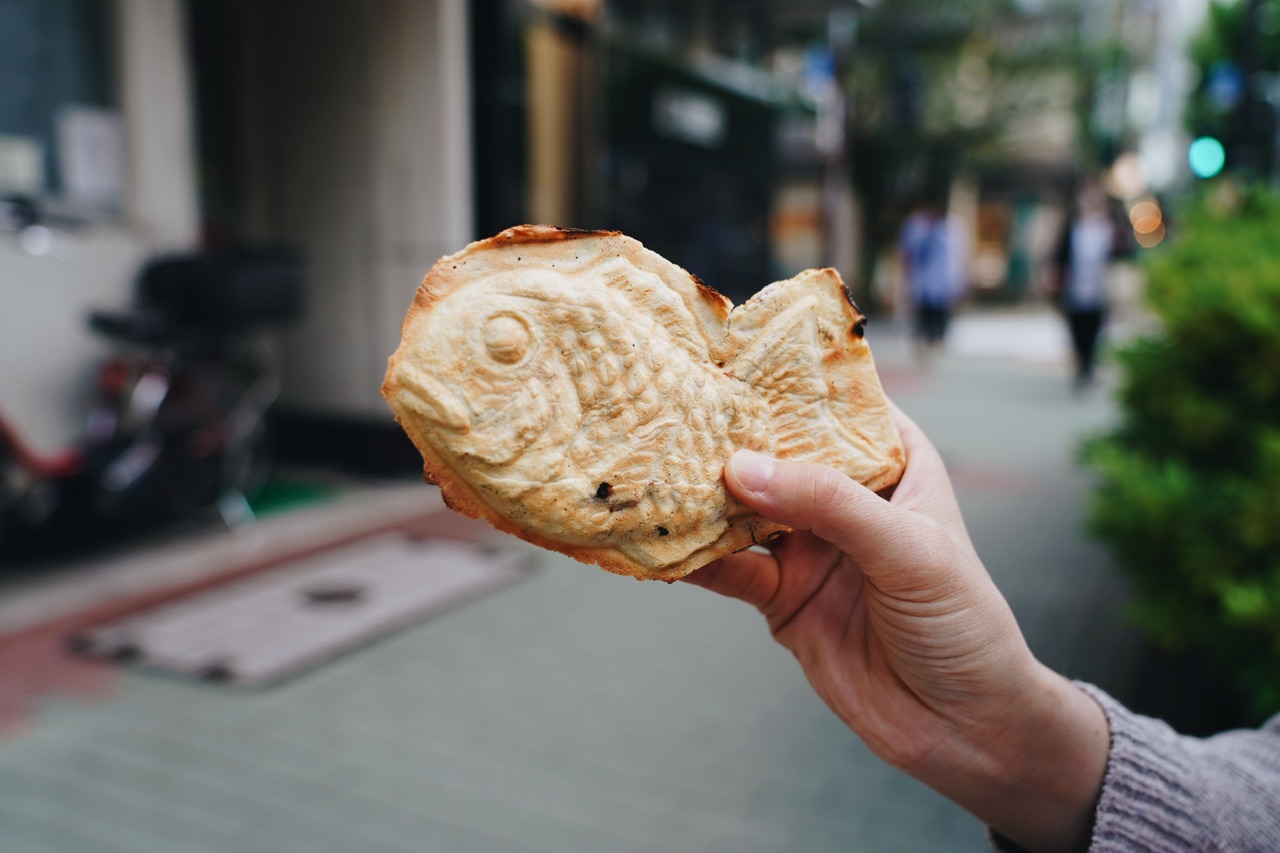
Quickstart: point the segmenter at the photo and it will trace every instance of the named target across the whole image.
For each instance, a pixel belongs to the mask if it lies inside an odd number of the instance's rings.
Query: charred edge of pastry
[[[496,242],[500,241],[508,244],[527,243],[547,243],[575,239],[623,236],[620,231],[582,229],[548,225],[522,225],[509,228],[493,239]]]
[[[858,338],[863,338],[865,334],[865,329],[868,319],[858,306],[851,291],[840,275],[838,270],[832,267],[827,267],[813,272],[828,273],[840,284],[845,299],[852,309],[855,319],[851,329],[851,334]]]
[[[621,232],[609,230],[592,230],[550,225],[524,224],[508,228],[497,235],[471,244],[460,252],[440,258],[428,271],[414,297],[414,306],[425,311],[447,293],[450,288],[446,285],[442,288],[441,279],[448,276],[450,270],[455,270],[476,255],[502,245],[548,244],[577,239],[626,237]],[[412,310],[402,325],[402,338],[407,334],[413,314]]]
[[[537,225],[527,224],[508,228],[495,237],[482,243],[500,243],[508,245],[540,243],[551,243],[575,239],[626,237],[622,232],[610,230],[592,230],[550,225]],[[700,298],[711,306],[725,310],[732,308],[732,301],[715,289],[704,282],[695,274],[683,270],[695,284]]]
[[[860,322],[865,322],[866,318],[858,306],[848,285],[841,280],[843,292],[847,301],[854,311],[860,318]],[[838,272],[833,269],[831,271],[835,273],[839,279]]]
[[[845,301],[849,302],[849,307],[854,310],[854,314],[858,315],[858,319],[854,320],[854,333],[856,337],[862,337],[867,330],[867,317],[858,306],[858,302],[854,301],[854,294],[845,283]]]
[[[852,308],[856,318],[851,329],[852,335],[858,338],[864,338],[865,334],[865,330],[868,320],[867,316],[861,311],[847,285],[842,288],[846,300]]]
[[[705,301],[714,306],[729,309],[733,307],[731,301],[725,296],[714,288],[708,285],[695,274],[686,270],[684,272],[687,274],[696,286],[699,296]]]

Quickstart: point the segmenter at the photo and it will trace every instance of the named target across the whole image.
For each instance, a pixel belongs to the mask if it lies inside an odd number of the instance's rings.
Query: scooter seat
[[[165,339],[171,333],[171,322],[164,312],[147,308],[131,308],[115,311],[94,311],[90,314],[89,323],[91,329],[106,336],[119,340],[136,343],[149,343]]]

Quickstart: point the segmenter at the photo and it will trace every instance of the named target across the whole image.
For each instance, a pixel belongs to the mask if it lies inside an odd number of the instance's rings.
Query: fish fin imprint
[[[556,274],[579,278],[592,276],[613,294],[610,298],[599,294],[593,303],[581,307],[599,312],[601,316],[636,317],[634,306],[644,306],[643,314],[696,361],[706,361],[709,350],[723,346],[730,301],[678,265],[649,250],[638,241],[612,231],[578,231],[547,226],[518,226],[490,239],[475,243],[445,260],[473,263],[472,278],[498,275],[513,282],[507,292],[545,299],[548,292],[559,288],[546,286]],[[566,303],[580,300],[571,287],[565,294]]]
[[[752,384],[767,400],[771,416],[773,452],[779,457],[818,462],[836,467],[876,491],[893,484],[900,476],[905,460],[863,331],[866,318],[854,306],[837,272],[829,269],[807,271],[791,279],[771,284],[732,312],[729,322],[730,337],[737,350],[732,361],[733,376]]]

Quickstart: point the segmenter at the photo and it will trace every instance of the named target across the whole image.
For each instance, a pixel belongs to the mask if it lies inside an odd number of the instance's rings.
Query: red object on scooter
[[[42,479],[58,479],[79,473],[84,469],[86,461],[84,454],[77,448],[70,448],[49,454],[40,454],[24,443],[13,428],[4,417],[0,414],[0,446],[4,447],[17,462],[19,466],[35,477]]]

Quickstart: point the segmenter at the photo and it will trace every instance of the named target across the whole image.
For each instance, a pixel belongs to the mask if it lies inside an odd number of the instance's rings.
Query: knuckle
[[[755,572],[745,580],[739,597],[755,606],[763,608],[773,598],[773,591],[762,572]]]
[[[937,559],[951,554],[954,550],[954,543],[947,531],[941,524],[931,519],[927,519],[921,527],[920,541],[927,554]]]
[[[850,499],[848,492],[850,482],[847,477],[832,469],[820,466],[812,465],[804,467],[801,493],[804,497],[804,502],[813,511],[828,514],[837,513],[848,506]]]
[[[915,539],[915,558],[909,562],[917,568],[911,574],[916,576],[916,580],[929,588],[937,595],[947,595],[955,592],[964,584],[966,562],[951,536],[941,524],[931,521],[920,526]]]
[[[843,543],[856,519],[856,500],[858,496],[854,482],[838,471],[817,465],[807,467],[800,491],[802,499],[797,502],[802,517],[794,519],[793,524],[796,528],[811,530],[828,541]]]

